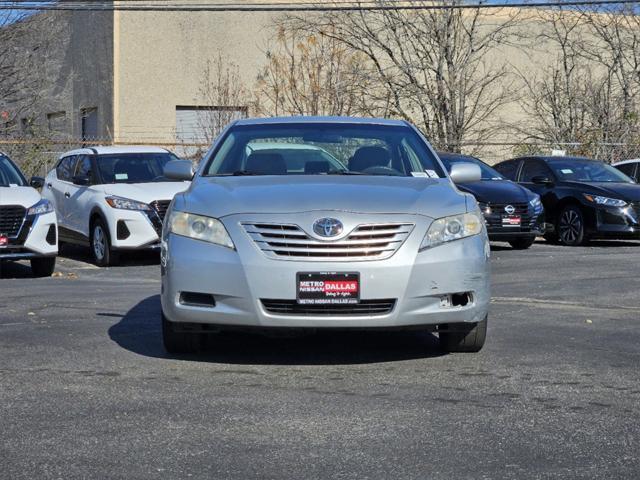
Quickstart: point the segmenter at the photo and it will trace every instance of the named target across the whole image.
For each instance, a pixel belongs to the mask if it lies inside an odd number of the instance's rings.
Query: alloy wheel
[[[561,215],[559,227],[559,233],[563,242],[567,244],[573,244],[577,242],[582,233],[582,219],[578,212],[573,209],[566,209]]]
[[[101,260],[103,259],[105,254],[106,248],[106,237],[103,229],[101,225],[97,225],[94,227],[93,242],[93,248],[96,259]]]

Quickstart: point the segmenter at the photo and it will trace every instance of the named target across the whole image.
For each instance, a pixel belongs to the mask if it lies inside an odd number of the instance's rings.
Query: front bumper
[[[155,211],[141,211],[117,209],[113,209],[111,213],[113,215],[109,222],[109,227],[111,235],[111,241],[113,249],[125,250],[153,248],[159,249],[160,245],[160,238],[162,226],[162,221],[159,216]]]
[[[0,260],[18,260],[50,256],[54,256],[58,254],[57,227],[56,214],[53,212],[35,216],[26,216],[20,229],[17,236],[9,239],[9,243],[5,246],[0,247]]]
[[[595,220],[588,234],[593,238],[628,238],[635,239],[640,238],[640,205],[628,206],[623,208],[615,207],[599,207],[595,209]]]
[[[418,252],[419,246],[431,220],[424,218],[416,222],[416,227],[396,253],[388,259],[372,261],[304,261],[267,258],[241,229],[239,222],[229,221],[224,222],[236,246],[235,250],[171,234],[163,245],[162,264],[162,309],[169,321],[190,324],[233,326],[312,328],[387,328],[438,325],[480,321],[487,316],[490,299],[490,271],[488,242],[485,233]],[[360,315],[275,314],[268,312],[263,303],[263,299],[279,299],[291,301],[296,299],[296,276],[297,272],[358,272],[360,276],[360,300],[395,299],[393,309],[386,314]],[[183,291],[213,295],[215,307],[184,305],[180,299]],[[473,299],[465,306],[446,306],[442,300],[449,295],[468,291]]]

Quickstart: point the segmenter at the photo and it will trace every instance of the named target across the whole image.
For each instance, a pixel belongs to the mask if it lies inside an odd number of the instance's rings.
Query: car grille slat
[[[23,223],[26,212],[26,208],[18,205],[8,205],[4,206],[0,206],[0,235],[5,235],[12,238],[17,236]]]
[[[267,312],[272,314],[322,316],[332,315],[337,316],[343,315],[352,316],[384,315],[390,313],[394,308],[396,301],[395,299],[382,299],[362,300],[356,304],[323,304],[319,305],[309,304],[299,304],[296,300],[276,299],[261,299],[262,305]]]
[[[357,226],[346,236],[337,240],[321,240],[311,237],[299,225],[287,224],[243,223],[244,229],[257,246],[269,257],[281,259],[303,258],[311,260],[315,259],[324,261],[331,260],[384,259],[393,255],[401,246],[414,228],[414,224],[400,223],[370,224]]]
[[[484,216],[488,231],[490,232],[495,229],[511,231],[512,232],[528,232],[531,228],[531,224],[535,222],[536,218],[529,213],[529,207],[528,203],[513,203],[495,204],[479,202],[479,206]],[[504,209],[507,205],[511,205],[516,209],[512,215],[519,215],[521,218],[521,223],[520,227],[508,227],[503,225],[502,220],[502,216],[507,214]],[[490,209],[489,213],[486,212]]]
[[[152,208],[153,208],[160,218],[161,221],[163,221],[171,201],[169,200],[159,200],[155,201],[150,204]]]

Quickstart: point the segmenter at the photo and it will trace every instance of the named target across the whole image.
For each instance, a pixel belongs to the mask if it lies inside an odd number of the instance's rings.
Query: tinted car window
[[[493,168],[501,174],[508,179],[515,181],[518,167],[519,161],[507,161],[494,166]]]
[[[287,125],[243,125],[233,127],[210,159],[204,171],[206,175],[282,175],[338,173],[349,174],[411,176],[412,172],[433,172],[433,176],[444,178],[445,174],[422,138],[411,128],[402,126],[330,124],[312,125]],[[321,150],[339,162],[328,171],[325,165],[318,164],[311,168],[302,167],[299,163],[290,160],[286,149],[294,147],[299,150],[309,149]],[[282,145],[281,150],[260,151],[251,147],[266,143]],[[324,162],[329,160],[315,160],[311,162]]]
[[[75,173],[76,176],[82,176],[91,177],[91,157],[87,155],[83,155],[79,157]]]
[[[106,184],[123,183],[143,183],[167,181],[163,173],[165,165],[170,161],[177,160],[176,156],[168,152],[166,153],[131,153],[100,155],[97,159],[97,166],[102,183]]]
[[[71,182],[74,172],[77,156],[69,156],[62,159],[59,163],[56,169],[56,174],[58,179],[64,181]]]
[[[25,186],[26,182],[24,178],[17,168],[13,164],[6,156],[0,155],[0,186],[7,186],[12,185]]]
[[[628,164],[619,165],[615,167],[623,173],[631,178],[635,178],[634,172],[637,164],[635,163],[626,163]]]
[[[551,177],[551,172],[544,162],[537,160],[525,160],[520,177],[520,182],[531,182],[534,177]]]
[[[633,183],[633,180],[620,171],[613,167],[600,161],[584,159],[565,159],[550,161],[550,165],[558,179],[565,181],[590,182],[617,183]]]

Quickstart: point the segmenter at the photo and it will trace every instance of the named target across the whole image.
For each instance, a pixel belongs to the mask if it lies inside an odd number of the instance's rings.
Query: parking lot
[[[3,265],[0,290],[0,478],[444,478],[635,478],[639,470],[640,362],[639,242],[596,242],[587,247],[567,248],[540,242],[524,253],[493,244],[493,301],[487,346],[478,354],[441,354],[435,335],[411,333],[334,333],[291,338],[267,338],[236,334],[215,337],[201,355],[169,358],[161,347],[159,315],[159,269],[156,256],[128,257],[120,268],[99,269],[88,263],[83,249],[64,250],[54,278],[32,279],[27,265]]]

